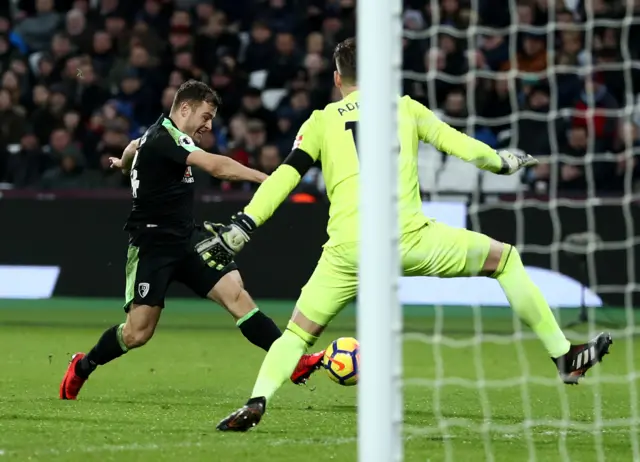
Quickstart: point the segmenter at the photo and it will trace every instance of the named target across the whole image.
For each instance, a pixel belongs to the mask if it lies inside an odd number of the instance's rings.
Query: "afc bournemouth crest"
[[[138,292],[141,298],[145,298],[148,293],[150,288],[150,284],[148,283],[139,283],[138,288]]]

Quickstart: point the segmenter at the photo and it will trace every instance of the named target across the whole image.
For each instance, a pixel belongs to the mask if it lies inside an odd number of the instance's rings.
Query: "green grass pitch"
[[[0,460],[37,461],[185,461],[308,462],[356,461],[356,388],[341,387],[330,381],[323,370],[310,381],[315,390],[287,383],[272,401],[261,425],[247,434],[220,434],[214,430],[216,422],[247,400],[264,353],[247,343],[224,312],[205,301],[170,300],[154,338],[148,345],[96,371],[75,403],[58,401],[58,386],[71,353],[91,347],[104,328],[121,320],[120,300],[52,300],[44,301],[0,301]],[[405,325],[410,334],[404,342],[405,402],[405,461],[582,461],[634,461],[633,445],[638,443],[638,385],[634,367],[640,367],[640,343],[615,332],[611,353],[579,387],[568,387],[555,382],[555,368],[537,340],[527,337],[520,343],[512,342],[512,316],[507,309],[485,309],[482,318],[470,316],[471,309],[444,308],[437,317],[432,309],[415,307],[407,310]],[[352,310],[342,314],[321,338],[320,348],[338,336],[353,335],[355,322]],[[269,302],[260,305],[283,326],[291,309],[291,302]],[[482,343],[481,348],[472,346],[473,330],[481,324],[497,343]],[[436,325],[441,325],[453,343],[440,344],[426,341]],[[526,367],[533,381],[518,380]],[[567,427],[562,427],[562,415],[571,417]],[[476,381],[483,379],[487,386],[479,389]],[[444,386],[435,386],[439,377],[445,379]],[[449,426],[438,427],[444,418]],[[531,425],[522,425],[528,416]],[[586,330],[578,338],[587,339]]]

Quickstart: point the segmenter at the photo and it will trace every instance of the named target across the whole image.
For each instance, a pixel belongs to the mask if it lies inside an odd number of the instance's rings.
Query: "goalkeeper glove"
[[[220,234],[225,227],[224,225],[216,223],[204,222],[204,229],[213,236],[208,236],[196,243],[195,250],[205,263],[210,267],[220,271],[233,261],[234,254],[229,252],[227,248],[223,243]]]
[[[250,239],[250,235],[257,227],[253,219],[242,212],[239,212],[233,216],[229,225],[220,227],[214,224],[205,221],[204,228],[220,237],[221,243],[231,255],[237,254]]]
[[[502,175],[510,175],[520,170],[520,169],[539,164],[538,160],[530,155],[520,151],[511,152],[506,150],[496,151],[502,162],[502,168],[496,173]]]

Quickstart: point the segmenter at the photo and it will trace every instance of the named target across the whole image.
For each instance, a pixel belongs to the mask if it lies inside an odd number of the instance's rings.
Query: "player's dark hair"
[[[186,102],[191,105],[197,105],[204,102],[216,108],[220,106],[221,100],[218,94],[213,89],[203,82],[191,79],[185,82],[180,86],[175,95],[172,107],[172,110],[178,108],[181,104]]]
[[[336,46],[333,56],[333,60],[337,70],[341,77],[349,83],[355,83],[357,75],[356,70],[356,45],[355,38],[348,38]]]

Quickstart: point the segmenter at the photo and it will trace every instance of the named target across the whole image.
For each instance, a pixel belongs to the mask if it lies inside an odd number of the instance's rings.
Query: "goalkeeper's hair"
[[[333,59],[336,69],[342,78],[344,80],[349,83],[355,84],[357,76],[356,69],[356,43],[355,38],[349,38],[337,44],[333,55]]]

